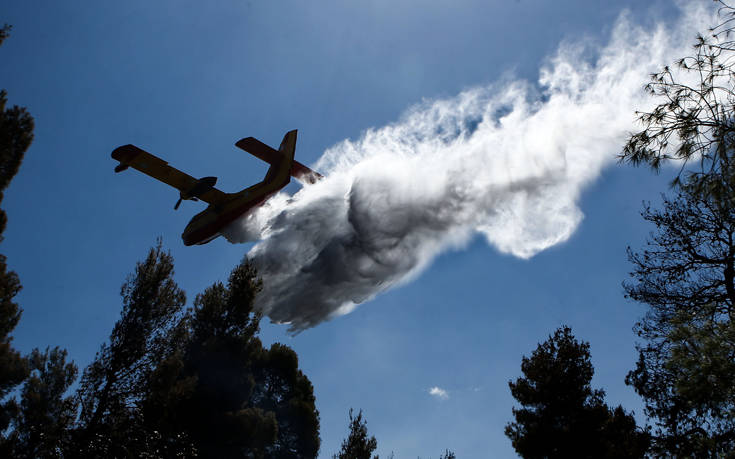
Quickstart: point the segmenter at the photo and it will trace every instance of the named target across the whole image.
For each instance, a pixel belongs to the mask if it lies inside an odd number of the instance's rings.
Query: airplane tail
[[[279,151],[288,158],[289,157],[293,160],[295,152],[295,147],[297,136],[297,130],[293,130],[286,133],[280,145]]]
[[[294,160],[296,139],[297,137],[297,130],[293,130],[286,133],[279,148],[278,153],[271,163],[271,161],[269,161],[270,166],[264,180],[267,182],[276,177],[284,162],[291,165],[287,167],[291,168]],[[289,180],[288,174],[284,177],[287,184]]]
[[[242,139],[235,144],[238,147],[264,161],[272,165],[279,164],[285,155],[290,156],[292,163],[290,170],[290,175],[300,181],[307,183],[312,184],[323,178],[323,176],[297,161],[293,160],[297,135],[297,130],[287,132],[280,146],[279,150],[275,150],[269,146],[252,137]]]

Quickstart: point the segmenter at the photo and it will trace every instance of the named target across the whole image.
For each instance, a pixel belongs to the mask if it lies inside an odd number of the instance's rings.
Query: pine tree
[[[261,317],[253,309],[254,299],[261,287],[254,268],[246,261],[232,271],[227,284],[216,283],[198,295],[187,320],[188,331],[186,341],[182,348],[158,366],[153,379],[152,389],[145,403],[145,415],[159,430],[170,433],[184,432],[191,438],[198,451],[206,457],[314,458],[319,450],[319,418],[311,383],[299,369],[297,355],[287,346],[277,343],[266,350],[257,336]]]
[[[647,414],[656,427],[654,445],[656,454],[705,457],[726,454],[735,449],[735,359],[735,180],[735,39],[735,9],[725,1],[717,0],[721,23],[698,37],[692,55],[679,59],[673,67],[666,67],[652,78],[646,89],[660,102],[652,111],[638,114],[644,129],[630,137],[621,158],[636,164],[646,164],[658,169],[666,160],[677,159],[681,172],[674,182],[676,195],[672,198],[664,197],[662,210],[645,209],[642,216],[657,227],[643,252],[629,251],[633,282],[625,284],[627,296],[648,306],[646,314],[635,329],[644,342],[638,345],[639,361],[626,380],[645,401]]]
[[[0,92],[0,202],[3,197],[2,193],[7,187],[12,179],[17,173],[24,156],[33,139],[34,120],[25,107],[16,106],[6,108],[7,102],[7,93],[3,88]],[[9,35],[12,26],[6,25],[0,30],[0,46]],[[0,208],[0,236],[3,232],[7,222],[7,216]]]
[[[109,342],[103,345],[93,361],[85,370],[80,384],[79,393],[81,404],[80,425],[77,437],[80,447],[89,448],[84,454],[100,456],[125,456],[132,451],[140,451],[151,441],[139,411],[139,404],[145,395],[155,366],[171,353],[170,331],[179,324],[185,302],[185,295],[173,279],[174,268],[172,256],[162,249],[161,240],[150,250],[145,260],[137,264],[134,274],[128,277],[121,290],[123,305],[121,317],[114,326]]]
[[[22,288],[16,273],[8,270],[5,256],[0,254],[0,444],[3,443],[2,435],[17,411],[17,403],[12,399],[8,399],[9,393],[26,378],[29,372],[26,360],[12,347],[10,335],[18,323],[22,311],[13,300]],[[16,106],[6,109],[7,95],[6,90],[0,90],[0,201],[2,201],[3,192],[17,172],[24,155],[33,138],[33,119],[25,108]],[[7,222],[7,217],[4,211],[0,208],[0,242]],[[0,45],[9,36],[10,26],[6,25],[0,30]]]
[[[357,416],[353,418],[353,409],[349,410],[349,433],[347,438],[343,440],[339,454],[332,455],[334,459],[371,459],[371,455],[377,448],[377,439],[373,436],[368,436],[367,425],[365,420],[363,419],[362,410],[359,411]],[[377,455],[372,459],[378,459]]]
[[[637,430],[634,418],[619,407],[612,411],[604,402],[604,391],[599,389],[593,390],[590,384],[594,371],[590,360],[589,343],[577,342],[569,327],[563,327],[558,329],[528,357],[523,357],[521,368],[524,376],[509,383],[512,395],[523,407],[512,411],[516,421],[507,425],[505,431],[519,455],[526,458],[598,458],[643,457],[648,445],[647,434]]]
[[[75,364],[66,362],[67,351],[58,348],[41,352],[35,348],[28,358],[31,374],[22,388],[19,414],[13,425],[11,440],[13,447],[12,456],[18,458],[46,458],[63,457],[63,452],[70,449],[71,432],[76,416],[77,405],[73,396],[65,396],[70,386],[76,378],[77,370]]]
[[[8,36],[11,29],[11,25],[6,24],[1,28],[0,29],[0,46]]]
[[[681,173],[672,184],[679,186],[685,177],[689,187],[699,193],[720,195],[728,191],[719,189],[720,177],[733,174],[733,150],[735,138],[735,100],[733,96],[733,83],[735,79],[735,30],[733,26],[735,18],[735,9],[723,0],[715,0],[720,6],[719,11],[722,22],[709,30],[707,34],[698,35],[691,55],[680,58],[673,66],[666,66],[659,72],[652,75],[651,80],[645,87],[646,91],[661,102],[652,111],[637,113],[642,130],[630,136],[623,149],[621,160],[637,165],[644,164],[658,171],[664,163],[674,160],[678,161]]]
[[[645,250],[638,252],[629,251],[629,258],[633,266],[632,282],[623,284],[628,297],[648,306],[648,312],[636,327],[637,334],[646,341],[639,347],[639,358],[636,368],[630,372],[626,381],[644,398],[648,415],[657,427],[655,444],[659,453],[711,456],[735,449],[735,316],[735,184],[728,180],[720,184],[721,188],[730,187],[730,197],[700,193],[695,186],[681,186],[675,198],[665,198],[662,209],[646,208],[642,217],[656,226]]]
[[[22,287],[15,272],[8,271],[4,256],[0,254],[0,401],[5,400],[0,403],[0,433],[6,429],[17,411],[17,403],[12,399],[6,400],[8,394],[27,377],[29,371],[27,361],[12,347],[10,334],[17,324],[20,318],[21,311],[17,304],[12,301]]]

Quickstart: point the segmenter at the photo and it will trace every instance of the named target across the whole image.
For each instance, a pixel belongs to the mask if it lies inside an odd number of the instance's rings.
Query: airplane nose
[[[185,246],[190,246],[194,244],[194,241],[192,241],[192,232],[189,226],[188,224],[184,231],[181,235],[182,240]]]

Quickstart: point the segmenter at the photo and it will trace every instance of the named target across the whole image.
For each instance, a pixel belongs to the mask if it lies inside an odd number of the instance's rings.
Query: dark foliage
[[[22,390],[18,417],[14,423],[11,436],[12,456],[18,458],[47,458],[62,457],[64,451],[71,447],[71,430],[76,417],[76,403],[72,396],[64,396],[76,377],[77,371],[75,364],[66,362],[66,351],[55,348],[42,353],[36,348],[28,357],[31,373]]]
[[[17,173],[24,156],[33,139],[34,120],[25,107],[14,106],[7,109],[7,91],[0,90],[0,201],[2,201],[3,193],[12,179]],[[7,221],[7,217],[4,211],[0,209],[0,240],[3,240],[1,235],[5,228]],[[0,32],[0,45],[7,36],[10,26],[5,26]]]
[[[7,94],[3,89],[0,93],[0,191],[5,190],[12,179],[17,173],[26,151],[30,146],[33,139],[34,120],[24,107],[14,106],[6,109],[7,99]]]
[[[182,316],[186,296],[173,279],[173,260],[169,253],[164,252],[159,239],[158,245],[150,250],[145,260],[137,264],[135,271],[121,287],[123,306],[121,317],[114,326],[109,342],[103,345],[92,363],[85,369],[78,392],[81,404],[80,425],[76,438],[87,450],[88,455],[125,457],[130,451],[140,451],[140,446],[151,442],[147,431],[143,425],[138,406],[146,391],[155,365],[171,353],[170,334]]]
[[[0,45],[2,45],[3,41],[8,37],[12,28],[12,26],[6,24],[1,28],[0,29]]]
[[[13,300],[22,287],[15,272],[7,271],[7,266],[5,262],[5,256],[0,255],[0,402],[0,432],[4,431],[17,411],[16,402],[12,399],[6,400],[9,393],[28,376],[28,362],[12,347],[10,334],[20,320],[21,310]]]
[[[293,350],[279,343],[265,349],[258,338],[260,316],[253,311],[253,301],[261,286],[254,269],[246,262],[234,269],[227,284],[216,283],[197,297],[191,310],[184,311],[185,296],[173,280],[173,259],[162,251],[160,242],[122,286],[123,312],[112,333],[109,343],[103,345],[95,360],[85,371],[80,385],[81,417],[74,439],[79,454],[91,457],[238,457],[315,458],[319,448],[319,419],[311,384],[298,368],[298,359]]]
[[[648,445],[647,434],[637,429],[634,418],[620,407],[612,410],[604,403],[604,391],[591,389],[590,383],[594,372],[590,359],[589,344],[576,341],[569,327],[562,327],[537,347],[530,357],[523,357],[521,368],[524,376],[508,383],[512,394],[523,408],[512,410],[516,421],[507,425],[505,431],[519,455],[525,458],[574,458],[579,457],[600,458],[643,457]]]
[[[338,459],[371,459],[371,455],[377,448],[377,441],[374,436],[368,436],[367,425],[362,415],[362,410],[359,411],[357,416],[353,418],[353,410],[350,408],[349,417],[349,433],[347,438],[343,440],[340,452],[332,457]],[[378,459],[377,455],[372,459]]]
[[[8,270],[5,256],[0,255],[0,448],[8,447],[2,435],[17,412],[17,405],[14,399],[8,399],[9,393],[26,378],[29,372],[26,360],[12,347],[10,335],[18,323],[22,311],[13,300],[22,287],[15,272]],[[5,90],[0,90],[0,202],[3,192],[17,172],[24,154],[33,139],[33,119],[24,108],[16,106],[6,109],[7,97]],[[7,220],[5,212],[0,208],[0,242]],[[6,25],[0,29],[0,45],[9,36],[10,26]]]
[[[724,1],[716,0],[720,7],[721,23],[697,38],[693,55],[680,59],[674,68],[667,67],[654,76],[647,88],[661,102],[653,111],[639,114],[644,130],[631,136],[621,157],[635,164],[644,163],[656,169],[668,159],[682,160],[682,171],[674,182],[678,194],[672,199],[664,198],[663,210],[644,209],[643,217],[654,224],[657,230],[642,253],[629,252],[634,282],[624,285],[628,297],[648,305],[649,311],[637,326],[637,333],[646,341],[639,346],[639,361],[626,379],[644,399],[647,413],[656,426],[654,448],[657,454],[703,457],[727,454],[735,449],[735,330],[733,323],[735,296],[734,272],[735,248],[733,244],[735,186],[735,71],[734,8]],[[699,162],[699,167],[692,167],[691,161]]]
[[[700,166],[697,170],[691,170],[687,178],[690,185],[704,193],[717,192],[718,176],[732,173],[732,149],[735,138],[735,94],[733,90],[735,46],[733,39],[735,9],[722,0],[715,0],[720,6],[721,23],[709,30],[708,34],[698,36],[693,48],[693,55],[680,58],[673,67],[666,66],[663,70],[653,75],[650,83],[646,87],[647,92],[661,101],[651,112],[638,112],[639,119],[644,129],[630,136],[620,159],[636,164],[647,164],[657,171],[665,161],[674,159],[682,161],[682,171],[690,161],[698,161]],[[681,174],[673,183],[679,185]],[[689,84],[693,77],[694,84]]]
[[[194,307],[186,321],[189,328],[188,337],[181,348],[158,366],[145,405],[145,417],[163,432],[186,432],[204,457],[248,457],[299,458],[316,457],[320,442],[318,434],[319,422],[312,385],[298,368],[298,357],[289,347],[276,343],[266,350],[258,338],[260,316],[253,311],[253,301],[260,288],[260,283],[252,266],[246,261],[232,271],[227,286],[217,282],[196,298]]]
[[[340,451],[336,454],[331,455],[333,459],[371,459],[372,454],[377,448],[377,440],[373,435],[368,436],[367,424],[362,414],[362,410],[359,411],[357,417],[353,416],[353,409],[349,410],[349,430],[347,438],[343,440]],[[456,455],[448,449],[438,457],[441,459],[456,459]],[[388,459],[393,459],[395,455],[391,452],[388,456]],[[379,459],[379,455],[373,455],[372,459]]]
[[[658,231],[651,236],[646,249],[641,254],[629,250],[629,258],[635,270],[630,274],[635,282],[623,284],[628,297],[649,306],[649,311],[637,326],[638,335],[646,340],[639,348],[640,357],[636,369],[629,373],[627,380],[645,400],[648,416],[657,423],[657,447],[662,452],[707,456],[735,450],[735,306],[735,189],[731,181],[723,181],[719,187],[730,190],[730,197],[706,195],[689,186],[682,186],[674,199],[665,198],[661,211],[646,207],[642,217],[655,225]]]

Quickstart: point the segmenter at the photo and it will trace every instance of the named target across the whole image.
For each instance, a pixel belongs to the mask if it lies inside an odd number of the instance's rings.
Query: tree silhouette
[[[6,24],[1,28],[0,29],[0,46],[8,36],[12,27],[10,25]]]
[[[649,306],[648,312],[635,328],[646,343],[639,347],[639,358],[636,368],[629,373],[627,380],[644,399],[648,416],[657,424],[657,447],[662,452],[697,455],[714,455],[735,449],[735,332],[735,208],[735,184],[725,180],[719,187],[731,189],[730,197],[701,194],[694,186],[681,186],[675,198],[664,198],[663,207],[660,211],[646,207],[642,217],[656,226],[657,232],[649,239],[646,249],[639,253],[629,250],[629,258],[633,266],[632,282],[623,284],[628,297]]]
[[[19,321],[22,311],[13,299],[22,288],[16,273],[8,270],[5,256],[0,254],[0,454],[5,446],[2,436],[17,411],[17,403],[8,397],[12,390],[26,378],[29,371],[27,362],[11,345],[11,334]],[[0,202],[3,197],[3,192],[17,172],[24,155],[33,138],[33,119],[25,108],[16,106],[7,109],[7,94],[5,90],[0,90]],[[7,217],[4,211],[0,208],[0,242],[7,222]],[[6,24],[0,31],[0,45],[8,37],[11,27]]]
[[[677,160],[681,162],[682,172],[691,161],[699,162],[699,168],[688,169],[686,176],[690,187],[701,193],[721,194],[727,190],[719,190],[720,176],[733,174],[733,142],[735,138],[735,92],[732,87],[735,76],[735,41],[733,37],[735,18],[735,9],[722,0],[715,0],[720,6],[721,23],[710,29],[708,33],[697,37],[693,54],[679,59],[673,67],[667,66],[654,75],[645,89],[661,102],[651,112],[638,112],[639,120],[643,126],[642,130],[630,136],[621,155],[621,160],[636,164],[647,164],[657,171],[666,161]],[[681,173],[674,182],[676,186],[681,183]]]
[[[41,353],[38,349],[34,349],[28,358],[32,373],[22,388],[19,414],[14,423],[11,435],[12,457],[19,458],[60,457],[62,452],[70,448],[72,426],[76,418],[77,405],[72,396],[65,396],[70,386],[76,378],[77,370],[75,364],[66,362],[66,351],[56,348]]]
[[[170,332],[178,323],[182,315],[186,299],[184,293],[173,280],[174,269],[172,257],[162,249],[161,240],[150,250],[145,260],[137,263],[135,271],[122,286],[121,295],[123,302],[121,317],[115,324],[108,343],[103,344],[92,363],[85,369],[79,388],[81,407],[79,435],[80,442],[89,445],[88,455],[124,456],[126,451],[137,448],[131,444],[148,442],[137,407],[145,395],[154,366],[171,352]]]
[[[16,106],[7,108],[7,93],[3,88],[0,92],[0,202],[3,197],[2,193],[7,187],[12,179],[17,173],[24,156],[33,139],[34,120],[25,107]],[[12,26],[6,24],[0,31],[0,46],[9,35]],[[0,236],[4,230],[7,222],[7,217],[4,211],[0,209]]]
[[[644,399],[647,413],[657,426],[654,445],[658,454],[706,456],[721,454],[735,449],[735,393],[732,382],[735,377],[735,324],[735,303],[733,227],[735,223],[735,46],[735,9],[726,2],[719,0],[721,23],[697,38],[693,55],[685,57],[654,75],[646,89],[661,101],[652,111],[639,114],[643,129],[629,138],[621,158],[636,164],[648,164],[657,170],[666,160],[675,159],[682,161],[681,171],[675,182],[676,197],[664,199],[662,211],[645,207],[643,217],[658,228],[642,253],[629,252],[633,282],[624,285],[628,297],[650,306],[635,330],[646,341],[639,346],[639,360],[626,379]]]
[[[368,436],[367,425],[365,420],[363,419],[362,410],[359,411],[357,416],[353,418],[353,409],[349,410],[349,431],[348,436],[342,443],[340,452],[332,457],[338,459],[371,459],[371,455],[377,447],[377,441],[374,436]],[[377,455],[372,459],[378,459]]]
[[[630,457],[643,457],[648,445],[647,435],[637,430],[634,418],[619,407],[611,411],[604,402],[604,391],[592,389],[590,385],[594,370],[590,360],[589,344],[575,340],[570,328],[566,326],[558,329],[528,357],[523,357],[521,368],[524,376],[509,383],[512,395],[523,407],[512,411],[516,421],[507,425],[505,431],[519,455],[525,458]]]
[[[253,311],[254,298],[260,289],[260,282],[252,265],[245,261],[233,270],[226,285],[216,283],[197,296],[193,309],[186,319],[188,333],[180,348],[156,368],[149,394],[144,404],[145,418],[163,432],[186,432],[204,457],[250,457],[299,458],[316,457],[319,449],[319,420],[311,383],[298,368],[298,359],[294,351],[278,342],[266,350],[257,336],[261,316]]]
[[[315,458],[319,448],[319,420],[311,383],[298,368],[298,359],[294,351],[278,342],[266,350],[258,338],[260,316],[253,311],[254,299],[261,287],[253,266],[245,261],[232,271],[227,284],[216,283],[197,296],[192,309],[184,311],[185,294],[174,281],[173,259],[162,247],[160,240],[122,286],[123,309],[110,337],[84,372],[78,392],[80,413],[67,454],[85,457],[189,457],[199,455],[206,457]]]
[[[0,433],[6,429],[17,411],[17,403],[12,399],[6,400],[8,394],[27,377],[29,371],[27,361],[12,347],[10,335],[20,319],[21,311],[17,304],[12,301],[22,287],[16,273],[7,270],[6,257],[0,254],[0,401],[5,400],[0,403]]]

